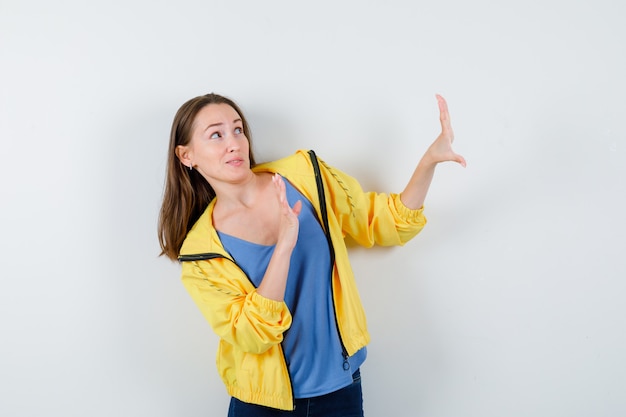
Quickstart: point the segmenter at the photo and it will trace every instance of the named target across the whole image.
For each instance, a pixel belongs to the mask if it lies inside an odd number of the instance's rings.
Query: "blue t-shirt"
[[[286,180],[287,201],[292,206],[300,199],[303,205],[299,218],[299,233],[297,242],[292,254],[285,295],[285,302],[293,317],[292,326],[284,333],[283,348],[292,381],[295,398],[307,398],[326,394],[342,388],[352,383],[352,373],[358,369],[366,358],[366,347],[348,359],[350,365],[349,369],[344,369],[343,351],[337,328],[332,297],[330,256],[327,240],[311,203]],[[218,232],[220,238],[224,247],[258,288],[261,282],[275,247],[260,245]]]

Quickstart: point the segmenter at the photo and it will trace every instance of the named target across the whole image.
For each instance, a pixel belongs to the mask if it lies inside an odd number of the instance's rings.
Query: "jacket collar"
[[[222,245],[216,230],[213,226],[212,219],[212,213],[217,199],[213,199],[188,233],[184,241],[180,251],[180,256],[201,255],[207,255],[224,257],[232,260],[231,256],[226,252]],[[267,163],[259,164],[253,168],[253,172],[267,172],[274,173],[278,172],[300,190],[309,201],[314,201],[312,193],[316,191],[315,178],[306,152],[300,150],[295,154],[279,160]],[[308,162],[304,166],[303,160]]]

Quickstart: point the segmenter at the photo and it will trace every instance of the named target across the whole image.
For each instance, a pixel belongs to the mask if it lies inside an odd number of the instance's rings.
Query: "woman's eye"
[[[235,133],[237,134],[241,134],[243,133],[243,129],[241,127],[237,127],[236,129],[235,127]]]
[[[219,132],[216,132],[210,135],[211,140],[212,139],[219,139],[221,136]]]

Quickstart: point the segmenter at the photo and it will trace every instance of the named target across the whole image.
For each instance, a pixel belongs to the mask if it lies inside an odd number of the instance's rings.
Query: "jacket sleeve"
[[[292,317],[285,303],[265,298],[258,294],[253,286],[244,275],[242,279],[234,277],[243,273],[233,263],[232,267],[223,264],[232,261],[224,259],[219,260],[183,262],[182,267],[182,281],[194,301],[219,337],[230,344],[234,345],[245,352],[259,354],[282,342],[284,333],[291,325]],[[231,274],[230,280],[226,275]]]
[[[423,207],[417,210],[408,209],[402,202],[399,194],[390,194],[371,192],[364,192],[357,180],[335,168],[329,166],[320,160],[320,168],[326,186],[326,194],[329,201],[329,214],[334,215],[339,223],[344,236],[349,235],[359,244],[368,248],[375,244],[384,246],[403,245],[420,232],[426,224],[426,219],[423,213]]]

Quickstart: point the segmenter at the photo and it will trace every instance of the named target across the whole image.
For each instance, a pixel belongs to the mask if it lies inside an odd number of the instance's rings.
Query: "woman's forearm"
[[[285,292],[289,269],[292,250],[287,248],[283,249],[277,245],[271,258],[261,283],[257,289],[258,294],[266,298],[277,301],[283,301],[284,299]]]
[[[415,210],[422,208],[433,178],[435,170],[437,164],[428,161],[427,158],[422,158],[419,163],[404,190],[401,192],[400,197],[402,202],[407,208]]]

